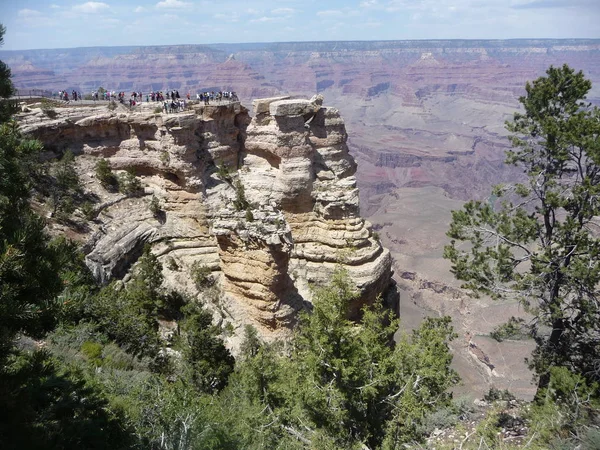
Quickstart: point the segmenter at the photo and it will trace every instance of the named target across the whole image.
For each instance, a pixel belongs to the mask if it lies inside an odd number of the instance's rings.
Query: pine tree
[[[519,99],[523,107],[506,126],[511,133],[512,150],[507,153],[507,163],[523,169],[527,181],[511,186],[498,186],[493,193],[502,199],[495,205],[471,200],[459,211],[454,211],[448,235],[453,240],[445,250],[445,257],[451,260],[453,274],[476,294],[483,293],[498,298],[516,298],[535,316],[530,329],[537,345],[530,364],[539,377],[538,393],[548,385],[551,367],[564,366],[574,373],[583,375],[591,382],[600,380],[600,246],[598,217],[600,212],[600,111],[584,100],[592,85],[582,74],[565,65],[560,68],[550,67],[544,76],[526,85],[526,95]],[[459,245],[465,240],[472,245],[468,251]]]

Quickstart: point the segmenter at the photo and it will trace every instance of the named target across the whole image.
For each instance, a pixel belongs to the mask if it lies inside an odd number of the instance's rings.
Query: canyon
[[[178,89],[180,93],[214,90],[234,90],[246,106],[256,98],[276,97],[282,106],[257,100],[250,111],[222,111],[216,107],[192,113],[203,120],[170,117],[156,120],[149,110],[130,120],[102,112],[70,112],[74,116],[45,141],[47,145],[81,145],[82,160],[103,155],[117,171],[134,165],[162,198],[168,216],[181,216],[177,223],[168,221],[159,233],[154,225],[138,228],[134,234],[151,237],[162,256],[174,251],[186,266],[201,253],[213,271],[223,273],[225,290],[234,298],[250,294],[251,302],[238,308],[250,308],[252,318],[270,331],[285,326],[308,294],[308,284],[328,277],[334,264],[344,259],[347,267],[376,272],[389,263],[401,293],[400,313],[405,331],[412,329],[424,314],[449,314],[460,337],[453,344],[456,364],[468,392],[482,393],[490,386],[508,388],[523,398],[532,397],[531,375],[522,359],[534,347],[529,341],[495,342],[488,333],[511,316],[525,314],[518,305],[468,297],[450,274],[448,264],[441,256],[451,212],[469,198],[487,199],[492,185],[518,180],[520,174],[504,165],[504,153],[510,146],[504,124],[519,107],[518,97],[524,94],[525,83],[542,75],[549,66],[566,64],[585,73],[594,86],[587,100],[600,105],[600,40],[538,40],[472,41],[317,42],[196,45],[153,47],[108,47],[0,52],[0,59],[10,64],[15,85],[25,96],[31,89],[78,90],[85,94],[100,87],[117,91]],[[246,213],[219,207],[222,198],[234,199],[235,186],[217,177],[217,164],[237,169],[248,198],[261,204],[252,214],[271,226],[268,231],[239,226]],[[300,118],[315,113],[307,99],[321,93],[332,108],[319,108],[319,131],[298,143],[305,130]],[[128,221],[145,211],[147,222],[153,221],[140,199],[125,199],[107,212]],[[384,276],[356,275],[367,302],[387,282]],[[105,262],[113,257],[101,254],[110,225],[105,225],[89,258],[96,260],[99,273],[111,269]],[[234,273],[251,259],[262,267],[254,279],[238,279]],[[288,124],[282,124],[278,113],[290,99],[300,105]],[[196,153],[182,148],[199,145],[212,161],[191,169]],[[169,140],[169,168],[160,159],[162,140]],[[24,127],[39,128],[38,119],[23,117]],[[283,305],[272,306],[280,292],[290,293]],[[211,234],[207,219],[221,213]],[[101,131],[94,139],[81,130],[87,127]],[[287,277],[276,277],[270,268],[280,266]],[[314,177],[298,170],[310,163]],[[344,249],[352,248],[358,260],[352,262]],[[336,222],[335,229],[323,230],[323,222]],[[48,129],[37,134],[50,136],[53,125],[43,125]],[[241,246],[257,253],[240,256]],[[190,249],[192,236],[203,244]],[[359,211],[373,226],[373,230],[359,217]],[[239,151],[239,138],[244,140],[245,151]],[[92,161],[81,172],[90,174]],[[187,283],[181,273],[176,283]],[[244,173],[246,162],[253,170]]]
[[[60,158],[67,150],[76,155],[76,164],[88,196],[93,199],[93,218],[76,227],[54,223],[54,233],[66,233],[83,244],[86,262],[97,280],[104,282],[129,278],[130,268],[148,244],[163,266],[167,286],[208,303],[223,326],[235,331],[230,337],[233,348],[240,339],[246,323],[257,327],[266,340],[289,335],[301,311],[310,308],[313,287],[325,284],[337,270],[346,271],[357,294],[348,314],[358,317],[361,307],[383,296],[392,307],[397,301],[391,275],[390,251],[382,247],[370,224],[360,217],[355,174],[356,164],[347,149],[345,125],[337,109],[323,106],[323,98],[317,95],[310,100],[290,99],[285,96],[254,101],[255,118],[250,119],[247,109],[238,102],[215,105],[194,105],[185,111],[171,114],[158,113],[148,102],[133,113],[121,104],[112,110],[106,106],[57,107],[51,115],[36,103],[17,116],[22,132],[43,142],[46,158]],[[134,172],[144,190],[129,195],[106,188],[94,169],[102,159],[117,173]],[[221,288],[219,292],[194,283],[194,272],[200,269]],[[149,206],[152,199],[159,204],[160,213]]]

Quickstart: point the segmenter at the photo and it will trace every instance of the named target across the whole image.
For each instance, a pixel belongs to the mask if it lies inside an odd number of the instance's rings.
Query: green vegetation
[[[7,64],[0,60],[0,124],[5,122],[17,111],[17,103],[8,100],[14,93],[14,87],[11,81],[11,71]],[[1,23],[0,25],[0,48],[4,43],[4,36],[6,29]]]
[[[44,114],[48,117],[52,119],[56,118],[57,114],[54,108],[55,102],[45,98],[41,100],[41,109]]]
[[[80,208],[83,215],[86,220],[90,221],[95,219],[97,215],[96,211],[91,201],[84,201]]]
[[[529,336],[526,324],[524,319],[520,318],[511,317],[508,322],[500,325],[494,328],[494,329],[490,334],[490,336],[499,342],[508,339],[524,339]]]
[[[170,155],[168,151],[163,151],[160,153],[160,157],[159,157],[163,165],[169,165],[170,161]]]
[[[245,195],[245,190],[243,185],[238,178],[235,182],[234,186],[236,194],[236,198],[233,202],[234,207],[238,211],[243,211],[249,208],[250,205]]]
[[[112,171],[110,166],[107,160],[102,158],[96,164],[95,170],[96,176],[104,188],[110,191],[118,190],[118,179]]]
[[[27,160],[23,160],[24,168],[28,174],[31,191],[36,201],[48,205],[49,215],[61,223],[72,222],[72,215],[76,208],[89,204],[87,208],[94,209],[91,205],[94,196],[85,193],[76,168],[74,155],[68,149],[59,160],[43,164],[38,160],[37,149]],[[32,145],[40,145],[36,143]]]
[[[153,195],[151,200],[149,204],[149,209],[155,218],[159,216],[161,214],[162,210],[160,204],[160,203],[157,197]]]
[[[600,214],[600,111],[584,100],[592,85],[584,76],[565,65],[560,68],[550,67],[544,76],[526,85],[526,95],[520,98],[524,110],[506,124],[512,135],[513,150],[507,152],[507,163],[522,169],[528,181],[511,187],[499,185],[493,193],[499,198],[495,204],[470,201],[459,211],[454,211],[448,236],[453,240],[444,253],[452,264],[452,272],[475,294],[483,293],[496,298],[517,298],[534,317],[529,329],[537,345],[529,364],[539,378],[533,421],[544,444],[549,445],[551,436],[573,434],[591,422],[591,416],[585,413],[597,407],[600,396],[600,340],[597,335],[600,312],[598,293],[600,277],[600,239],[597,232],[597,218]],[[512,334],[522,324],[514,320],[498,331],[500,335]],[[459,246],[462,241],[470,242],[470,246]]]
[[[57,267],[60,249],[52,246],[49,237],[45,234],[43,221],[33,213],[29,204],[32,185],[30,174],[30,164],[42,147],[38,142],[24,139],[20,136],[15,123],[2,123],[0,127],[0,316],[0,365],[7,356],[12,340],[18,333],[25,332],[32,335],[38,335],[51,326],[54,312],[54,298],[60,291],[61,282]]]
[[[220,391],[227,385],[228,379],[234,368],[234,359],[224,345],[222,340],[217,337],[221,331],[218,327],[212,324],[212,315],[198,304],[190,303],[183,308],[185,318],[181,325],[182,339],[185,344],[182,352],[188,372],[187,377],[191,380],[198,391],[210,394]]]
[[[83,189],[77,172],[74,165],[74,154],[68,150],[63,156],[60,161],[53,165],[51,169],[51,174],[53,178],[50,188],[50,199],[52,207],[52,215],[61,221],[67,220],[75,209],[74,199],[83,194]]]
[[[95,171],[96,177],[104,188],[112,192],[117,191],[129,196],[137,196],[141,194],[143,190],[140,180],[137,177],[134,169],[130,169],[118,175],[120,176],[115,175],[110,166],[109,162],[105,159],[100,159],[96,164]]]
[[[225,347],[222,336],[233,331],[229,323],[224,331],[213,319],[219,300],[210,268],[197,262],[191,271],[196,284],[216,305],[204,305],[164,286],[161,262],[146,246],[127,280],[100,286],[93,280],[76,245],[64,239],[51,239],[30,204],[34,186],[45,174],[38,160],[41,143],[21,137],[16,123],[0,118],[0,431],[2,449],[52,449],[91,448],[132,449],[398,449],[419,446],[434,428],[451,426],[471,413],[467,404],[454,401],[448,390],[459,381],[451,367],[449,344],[456,336],[448,318],[426,318],[419,328],[394,340],[399,321],[379,301],[363,308],[360,323],[346,318],[356,297],[347,273],[338,269],[327,285],[314,289],[312,310],[301,314],[291,340],[264,344],[255,328],[248,326],[236,360]],[[500,403],[514,403],[509,393],[493,390],[485,398],[496,405],[473,432],[477,442],[451,443],[458,448],[503,448],[498,436],[500,429],[527,421],[530,431],[526,447],[533,449],[580,447],[585,450],[599,447],[600,435],[596,424],[599,409],[597,284],[600,279],[598,235],[589,231],[598,212],[599,112],[581,102],[590,84],[566,66],[527,86],[524,111],[510,125],[516,150],[509,154],[509,162],[524,167],[531,183],[517,186],[501,205],[472,202],[454,214],[446,256],[451,259],[454,273],[475,291],[501,297],[510,294],[519,298],[537,320],[531,330],[539,346],[531,363],[540,378],[537,399],[520,417],[512,417]],[[81,194],[71,155],[67,154],[48,169],[54,212],[69,211],[67,199]],[[132,196],[142,187],[133,172],[118,180],[105,160],[99,161],[95,172],[105,187],[119,187]],[[523,324],[516,318],[497,331],[499,338],[511,337]],[[236,180],[236,209],[250,211],[240,180]],[[0,96],[10,84],[5,66],[0,64]],[[471,251],[460,250],[455,240],[472,240]],[[167,261],[171,269],[178,268],[173,259]],[[544,335],[542,324],[552,328]],[[166,323],[173,334],[166,337]]]
[[[217,165],[217,174],[221,180],[225,181],[230,183],[232,180],[232,176],[229,169],[225,163],[220,163],[222,164]]]
[[[143,192],[143,188],[140,181],[137,177],[134,169],[129,169],[118,176],[118,191],[128,196],[138,196]]]
[[[175,259],[173,257],[169,256],[167,259],[167,266],[169,270],[171,270],[175,271],[179,270],[179,266]]]
[[[330,285],[316,291],[312,313],[303,315],[291,347],[284,354],[279,344],[261,344],[254,329],[247,327],[241,360],[223,394],[224,417],[229,417],[240,448],[362,448],[400,448],[401,444],[422,438],[419,427],[427,413],[451,402],[446,390],[456,382],[457,376],[449,367],[451,359],[446,343],[454,337],[449,325],[449,319],[429,319],[410,336],[404,336],[396,346],[390,345],[397,323],[379,302],[372,308],[365,308],[362,324],[356,324],[346,319],[348,306],[354,297],[347,275],[341,271],[334,276]]]
[[[191,273],[192,279],[196,285],[197,289],[201,291],[213,285],[215,281],[212,275],[212,272],[209,266],[204,265],[197,261],[192,265]]]

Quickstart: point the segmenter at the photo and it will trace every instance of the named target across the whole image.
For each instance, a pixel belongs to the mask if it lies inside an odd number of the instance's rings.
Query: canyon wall
[[[239,102],[216,105],[195,105],[186,111],[173,114],[156,113],[154,104],[144,104],[133,113],[120,106],[113,112],[105,106],[56,108],[57,118],[50,118],[39,108],[31,108],[17,117],[23,132],[42,141],[49,158],[69,150],[73,152],[87,192],[96,198],[95,208],[96,218],[78,230],[62,230],[84,243],[86,262],[98,279],[104,282],[125,276],[147,243],[163,264],[167,285],[201,297],[205,294],[192,280],[195,267],[207,267],[222,289],[221,294],[210,299],[219,303],[223,317],[237,326],[249,322],[258,326],[265,334],[284,332],[292,328],[299,311],[309,306],[312,286],[326,283],[336,269],[345,269],[360,295],[349,313],[355,316],[362,305],[385,293],[391,282],[391,257],[374,236],[370,224],[360,217],[355,174],[356,164],[347,149],[345,124],[336,109],[322,106],[322,96],[306,100],[281,97],[255,101],[254,108],[257,113],[253,119]],[[133,170],[142,181],[144,193],[135,197],[105,190],[97,178],[94,167],[101,158],[106,159],[114,171]],[[160,201],[161,213],[157,215],[149,209],[152,195]]]
[[[328,102],[343,112],[351,138],[348,145],[359,163],[358,180],[361,189],[361,202],[365,215],[370,216],[385,204],[384,196],[401,187],[439,186],[451,197],[461,199],[486,195],[491,185],[514,178],[502,165],[507,142],[503,124],[518,107],[518,96],[524,93],[525,82],[542,75],[549,66],[567,63],[583,72],[596,84],[588,99],[600,104],[600,39],[524,40],[460,40],[344,42],[311,42],[86,48],[48,50],[0,51],[0,58],[11,66],[15,85],[25,94],[31,88],[90,92],[101,86],[114,91],[179,89],[180,93],[210,90],[234,90],[245,103],[256,97],[296,94],[310,96],[320,92],[328,98]],[[466,179],[460,175],[468,171],[471,176]]]

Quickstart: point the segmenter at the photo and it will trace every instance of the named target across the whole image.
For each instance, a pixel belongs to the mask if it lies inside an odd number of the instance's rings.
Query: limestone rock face
[[[291,231],[293,244],[290,248],[288,272],[301,298],[310,299],[310,285],[325,283],[339,266],[345,268],[361,293],[361,301],[354,305],[355,313],[364,302],[371,301],[386,289],[390,281],[391,269],[391,256],[373,236],[369,224],[359,216],[358,190],[355,177],[356,165],[346,146],[347,136],[344,123],[336,109],[321,106],[324,101],[320,95],[309,100],[271,99],[254,101],[256,114],[246,131],[245,147],[242,155],[243,167],[253,167],[249,172],[241,171],[240,176],[248,196],[264,204],[274,205],[282,212]]]
[[[57,108],[58,118],[50,119],[35,105],[19,116],[21,131],[44,142],[48,159],[70,150],[77,156],[76,163],[87,191],[98,199],[94,207],[97,216],[79,236],[84,243],[87,264],[102,283],[126,275],[147,243],[162,262],[167,286],[201,297],[206,295],[192,281],[195,266],[209,267],[221,290],[216,302],[224,320],[230,321],[241,334],[243,323],[254,323],[267,336],[291,329],[297,314],[311,299],[310,285],[327,282],[336,268],[343,266],[361,294],[351,313],[389,288],[391,273],[391,257],[372,234],[370,224],[360,217],[355,176],[356,164],[348,152],[344,122],[335,108],[322,107],[323,97],[315,96],[311,100],[280,97],[256,100],[253,105],[256,116],[251,120],[246,109],[238,103],[215,105],[193,105],[184,112],[169,115],[155,112],[156,104],[142,104],[135,113],[120,107],[115,112],[103,107]],[[144,195],[130,197],[104,189],[96,178],[94,168],[100,158],[106,158],[114,172],[133,170],[144,185]],[[151,213],[148,206],[152,195],[160,201],[161,215]]]

